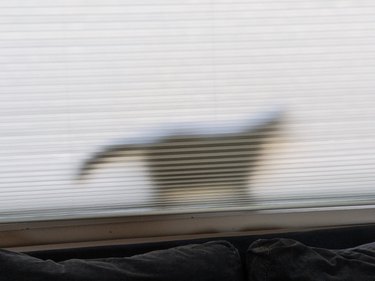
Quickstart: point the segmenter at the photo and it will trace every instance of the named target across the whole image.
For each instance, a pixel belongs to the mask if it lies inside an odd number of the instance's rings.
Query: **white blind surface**
[[[308,0],[268,1],[188,0],[91,1],[79,0],[29,0],[3,1],[0,7],[0,222],[8,221],[177,212],[237,208],[260,209],[315,206],[371,204],[375,202],[375,79],[375,4],[368,0]],[[149,167],[149,159],[144,150],[117,154],[98,165],[82,179],[76,178],[80,168],[86,160],[108,143],[125,140],[136,143],[146,135],[172,131],[184,132],[188,123],[190,127],[207,125],[207,133],[215,134],[216,128],[225,131],[275,110],[283,114],[278,128],[262,134],[261,152],[248,173],[245,183],[237,177],[247,166],[237,166],[242,156],[235,141],[229,144],[232,149],[216,152],[222,180],[230,183],[221,185],[207,171],[219,169],[212,159],[203,166],[195,166],[202,176],[192,173],[187,176],[171,172],[177,164],[172,161],[163,175],[177,188],[158,187]],[[191,165],[200,164],[196,153],[209,153],[208,148],[204,146],[193,153]],[[185,159],[174,150],[174,159]],[[178,148],[186,151],[192,143]]]

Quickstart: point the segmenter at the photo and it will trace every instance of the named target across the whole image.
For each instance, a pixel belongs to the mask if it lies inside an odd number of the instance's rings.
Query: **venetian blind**
[[[375,200],[375,110],[374,78],[375,64],[375,7],[372,1],[336,0],[231,1],[227,0],[141,0],[135,1],[99,0],[18,0],[0,2],[0,172],[0,222],[13,221],[220,210],[261,209],[373,204]]]

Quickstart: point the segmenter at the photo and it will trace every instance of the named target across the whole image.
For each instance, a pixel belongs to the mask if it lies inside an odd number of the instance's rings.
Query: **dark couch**
[[[375,226],[368,225],[310,231],[264,235],[256,235],[232,237],[218,237],[214,238],[139,244],[43,251],[22,254],[4,250],[0,250],[0,281],[17,280],[107,280],[151,280],[178,281],[191,280],[198,281],[213,280],[217,281],[224,280],[288,281],[299,280],[309,281],[316,280],[333,281],[360,280],[366,281],[375,280],[375,242]]]

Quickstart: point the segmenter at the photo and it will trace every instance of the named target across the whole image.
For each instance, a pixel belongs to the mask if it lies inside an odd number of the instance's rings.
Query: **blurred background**
[[[99,1],[95,0],[29,0],[3,1],[0,7],[0,222],[47,218],[69,218],[215,210],[286,208],[373,204],[375,200],[375,92],[375,4],[368,0],[290,0],[276,1],[182,0]],[[153,195],[156,187],[149,170],[147,157],[142,153],[120,154],[101,164],[83,180],[77,180],[77,173],[83,163],[102,147],[115,140],[126,139],[134,143],[160,128],[183,131],[185,125],[210,128],[220,128],[229,132],[236,125],[276,109],[283,114],[278,130],[263,135],[262,150],[251,172],[241,200],[235,199],[236,189],[211,186],[180,189],[169,197],[169,205],[160,208]]]

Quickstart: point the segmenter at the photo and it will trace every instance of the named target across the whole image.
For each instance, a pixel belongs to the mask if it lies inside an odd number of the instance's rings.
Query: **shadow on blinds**
[[[239,122],[226,122],[222,124],[180,124],[170,125],[154,130],[136,138],[113,141],[99,149],[89,157],[80,167],[77,177],[77,181],[83,181],[89,178],[101,165],[134,153],[139,153],[143,155],[149,170],[154,192],[153,193],[152,206],[157,207],[187,206],[194,204],[204,205],[217,204],[235,204],[248,203],[252,201],[248,193],[252,173],[263,151],[262,144],[270,140],[269,136],[273,136],[279,131],[283,113],[281,108],[255,115],[247,121]]]

